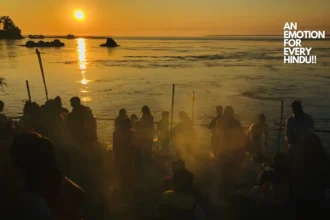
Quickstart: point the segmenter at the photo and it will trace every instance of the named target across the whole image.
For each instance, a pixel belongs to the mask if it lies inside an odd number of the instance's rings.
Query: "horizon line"
[[[82,34],[76,35],[72,34],[76,37],[211,37],[230,36],[283,36],[283,34],[220,34],[202,35],[196,35],[178,36],[174,36],[152,35],[117,35],[119,36],[113,35],[94,35]],[[55,36],[66,37],[68,36],[68,34],[64,35],[60,34],[45,34],[47,35],[39,34],[27,34],[22,36],[28,37],[30,35],[36,36],[37,35],[41,35],[45,37],[51,37]],[[330,36],[330,34],[326,34],[325,36]]]

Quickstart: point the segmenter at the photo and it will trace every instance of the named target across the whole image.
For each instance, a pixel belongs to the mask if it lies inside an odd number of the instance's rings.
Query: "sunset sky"
[[[65,35],[70,33],[78,35],[101,35],[124,36],[192,36],[215,35],[243,35],[282,34],[284,23],[288,21],[298,22],[298,28],[305,29],[325,30],[330,35],[330,0],[324,0],[207,0],[55,0],[0,0],[0,15],[6,15],[11,16],[17,26],[21,27],[23,35],[36,34],[54,35],[58,34]],[[82,22],[74,18],[74,12],[79,9],[85,13],[85,18]]]

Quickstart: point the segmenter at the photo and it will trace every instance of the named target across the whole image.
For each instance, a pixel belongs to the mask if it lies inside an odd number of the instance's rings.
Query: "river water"
[[[48,88],[49,98],[61,95],[64,106],[70,109],[69,102],[70,97],[79,96],[85,105],[91,107],[98,120],[98,131],[101,141],[111,146],[114,120],[120,108],[126,108],[129,114],[140,114],[142,105],[148,105],[151,109],[156,121],[160,119],[162,111],[171,109],[172,84],[176,84],[175,96],[174,121],[178,121],[178,112],[184,110],[192,115],[192,91],[196,93],[194,124],[206,124],[214,113],[216,105],[233,106],[237,116],[245,127],[258,118],[258,114],[262,113],[266,114],[270,129],[279,127],[273,123],[279,122],[281,104],[280,100],[284,100],[284,118],[291,115],[290,103],[295,99],[302,100],[305,111],[315,117],[316,127],[322,129],[330,129],[330,104],[329,100],[330,88],[330,41],[324,40],[304,41],[303,46],[313,47],[312,53],[317,56],[317,64],[312,65],[302,64],[283,64],[283,39],[279,37],[212,37],[190,38],[131,38],[119,37],[114,39],[122,46],[112,49],[99,47],[106,39],[84,39],[62,40],[66,46],[62,48],[40,48]],[[5,102],[5,113],[10,116],[18,116],[22,114],[23,105],[27,97],[25,80],[29,80],[32,99],[40,104],[45,102],[45,94],[35,49],[17,46],[25,43],[28,39],[16,41],[8,41],[0,40],[0,76],[5,78],[8,85],[0,95],[0,99]],[[196,126],[197,135],[203,144],[209,144],[209,134],[204,126]],[[271,136],[271,145],[275,147],[278,132],[272,131]],[[330,135],[320,134],[325,145],[330,146]],[[49,41],[54,39],[43,39]]]

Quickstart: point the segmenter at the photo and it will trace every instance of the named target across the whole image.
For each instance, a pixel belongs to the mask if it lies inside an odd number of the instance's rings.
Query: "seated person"
[[[194,175],[189,171],[185,170],[181,170],[174,173],[173,178],[173,190],[165,191],[161,197],[159,204],[159,208],[161,217],[165,219],[195,219],[197,216],[201,218],[205,218],[205,210],[203,209],[204,205],[200,198],[202,196],[197,193],[198,191],[193,189],[193,183]]]
[[[172,170],[172,175],[168,176],[164,178],[164,189],[165,191],[170,190],[174,189],[173,188],[173,181],[172,176],[173,176],[175,172],[182,170],[183,170],[187,169],[185,167],[185,163],[184,161],[179,159],[180,160],[173,161],[172,164],[171,172]]]

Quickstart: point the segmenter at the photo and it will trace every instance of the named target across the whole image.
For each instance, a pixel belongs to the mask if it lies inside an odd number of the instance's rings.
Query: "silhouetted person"
[[[0,101],[0,123],[5,122],[7,121],[7,117],[3,114],[4,106],[4,102],[2,101]]]
[[[319,138],[316,134],[311,134],[306,136],[302,143],[301,148],[297,153],[296,161],[293,161],[294,168],[293,169],[293,181],[292,185],[293,197],[296,203],[297,213],[302,217],[299,219],[309,219],[314,218],[315,215],[319,215],[322,210],[320,209],[323,202],[326,190],[330,188],[330,166],[329,157],[326,153]]]
[[[266,123],[266,119],[265,115],[261,114],[263,115],[259,115],[259,117],[258,121],[252,124],[249,128],[247,134],[251,140],[251,142],[253,150],[257,155],[258,156],[262,156],[264,153],[264,146],[267,146],[268,136],[268,126]],[[262,143],[262,139],[261,139],[264,134],[265,143]]]
[[[69,114],[69,110],[63,107],[62,105],[62,101],[60,96],[57,96],[54,100],[55,103],[54,104],[59,114]]]
[[[161,146],[161,150],[164,152],[168,153],[169,151],[169,112],[165,111],[163,112],[162,113],[162,120],[158,122],[156,130],[157,135]]]
[[[135,151],[133,141],[134,132],[131,128],[131,122],[129,118],[124,118],[120,120],[118,129],[114,131],[113,136],[113,149],[114,161],[119,178],[121,187],[125,190],[133,191],[134,190],[136,178],[135,173],[134,161]]]
[[[131,122],[132,128],[135,129],[135,124],[138,120],[139,122],[139,120],[136,114],[132,114],[130,118]]]
[[[302,105],[300,101],[293,101],[292,106],[293,116],[289,117],[286,121],[285,134],[285,139],[288,145],[288,149],[291,150],[295,150],[294,148],[299,146],[300,145],[301,145],[303,139],[308,135],[313,133],[315,128],[314,125],[314,121],[312,117],[304,112],[303,109]]]
[[[121,119],[125,119],[128,118],[127,114],[126,109],[120,109],[119,111],[119,115],[116,117],[115,122],[115,130],[119,129]]]
[[[218,160],[220,163],[221,174],[222,178],[222,182],[224,193],[225,198],[231,195],[232,192],[236,191],[238,181],[244,156],[243,148],[245,135],[241,125],[240,121],[234,118],[234,108],[228,105],[225,109],[223,117],[218,121],[217,126],[217,135],[219,146],[219,151]]]
[[[23,133],[14,138],[11,148],[11,153],[13,162],[26,177],[25,186],[21,193],[21,206],[18,211],[19,215],[18,219],[49,219],[80,220],[79,210],[84,202],[84,191],[69,179],[62,174],[56,162],[55,148],[48,139],[42,137],[35,133]]]
[[[14,133],[14,129],[12,120],[7,118],[6,115],[2,113],[4,108],[4,104],[1,100],[0,103],[0,140],[9,140],[12,136]]]
[[[185,156],[191,153],[193,149],[195,137],[194,136],[194,131],[192,122],[189,117],[187,113],[183,111],[179,113],[180,121],[177,125],[173,130],[172,133],[173,137],[173,141],[179,157]]]
[[[159,205],[160,214],[165,220],[170,219],[206,219],[206,214],[202,207],[203,200],[199,191],[193,188],[193,184],[194,176],[190,171],[186,170],[180,170],[175,172],[173,176],[173,190],[165,191],[161,197]]]
[[[41,115],[41,109],[39,105],[35,102],[30,103],[32,102],[27,101],[24,106],[22,119],[21,117],[18,124],[22,132],[35,132],[42,133],[43,129],[43,123]]]
[[[221,106],[216,106],[216,110],[217,114],[211,121],[208,126],[208,128],[211,132],[212,136],[211,139],[212,151],[215,157],[216,156],[217,156],[217,143],[216,133],[217,121],[222,118],[223,112],[223,107]]]
[[[71,135],[76,143],[85,144],[89,145],[95,143],[97,140],[97,128],[96,121],[92,112],[90,108],[85,106],[81,104],[80,100],[78,97],[74,97],[70,100],[72,108],[72,112],[68,115],[68,128]]]
[[[147,152],[151,155],[152,151],[153,140],[154,136],[154,130],[153,121],[154,119],[152,115],[148,106],[143,106],[142,109],[142,118],[141,116],[139,126],[140,130],[144,137],[145,142],[143,147],[144,147]]]
[[[186,169],[184,160],[179,159],[178,160],[172,161],[171,172],[172,172],[171,175],[164,178],[164,191],[171,190],[173,190],[173,178],[172,178],[175,172],[179,171],[184,170]]]

